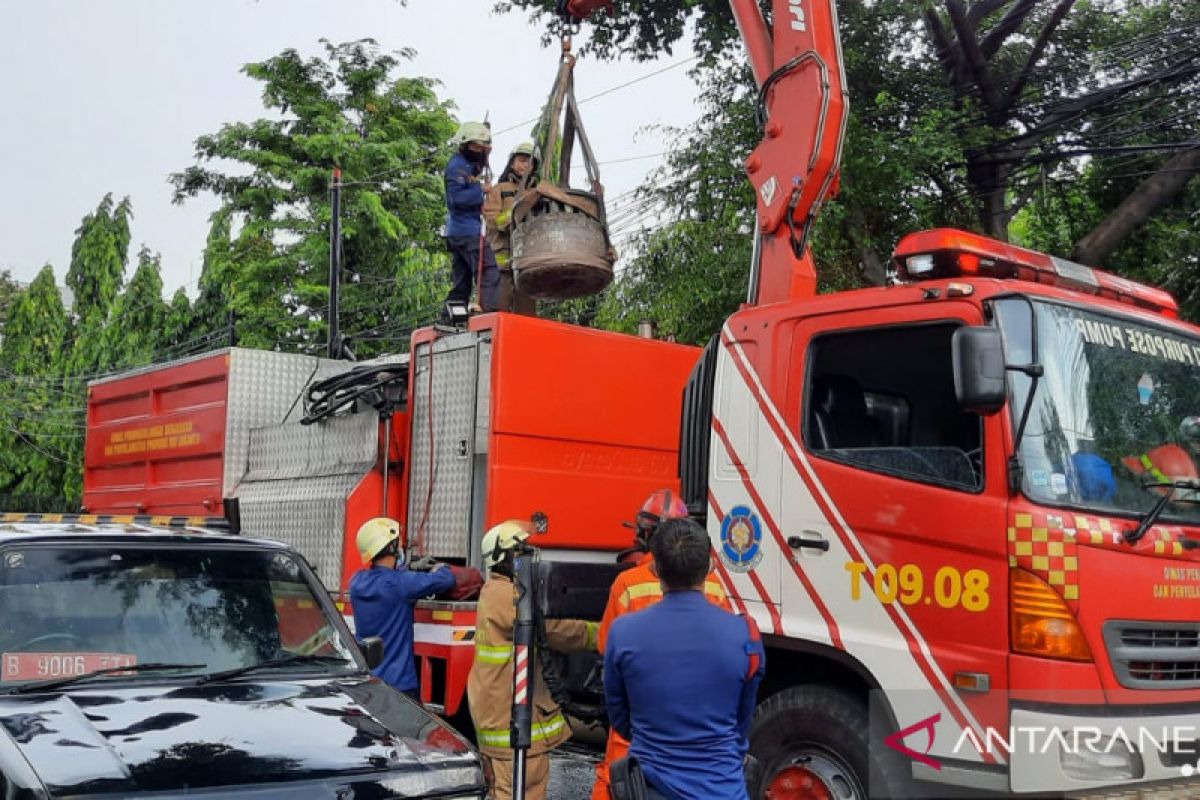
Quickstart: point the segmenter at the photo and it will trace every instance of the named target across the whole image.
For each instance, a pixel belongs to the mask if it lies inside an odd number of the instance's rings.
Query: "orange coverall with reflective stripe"
[[[634,567],[619,574],[612,585],[607,603],[597,635],[598,652],[603,654],[609,631],[614,620],[622,615],[639,611],[654,605],[662,599],[662,590],[658,577],[651,571],[652,555],[646,553]],[[610,727],[604,760],[597,764],[592,800],[610,800],[610,765],[627,755],[630,743]],[[705,580],[705,594],[711,602],[727,610],[732,610],[729,600],[715,573],[711,571]]]

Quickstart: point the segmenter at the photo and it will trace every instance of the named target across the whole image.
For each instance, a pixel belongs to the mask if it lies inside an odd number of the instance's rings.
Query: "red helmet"
[[[1149,478],[1157,482],[1167,482],[1178,480],[1194,479],[1200,476],[1192,459],[1184,448],[1174,444],[1166,444],[1153,449],[1140,457],[1134,456],[1123,458],[1122,461],[1137,477],[1149,472]]]
[[[636,529],[648,540],[660,524],[666,520],[689,517],[689,513],[686,505],[678,494],[669,489],[658,489],[650,495],[643,504],[637,515]]]

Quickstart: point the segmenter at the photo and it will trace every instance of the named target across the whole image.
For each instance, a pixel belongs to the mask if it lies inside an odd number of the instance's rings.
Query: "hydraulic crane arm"
[[[813,296],[816,292],[816,271],[807,242],[809,230],[825,201],[836,194],[848,111],[846,87],[835,0],[772,0],[772,25],[764,18],[757,0],[729,0],[759,86],[759,116],[764,138],[747,159],[746,168],[757,195],[758,229],[747,302],[757,305]],[[613,0],[566,0],[559,6],[578,20],[599,9],[612,10]]]

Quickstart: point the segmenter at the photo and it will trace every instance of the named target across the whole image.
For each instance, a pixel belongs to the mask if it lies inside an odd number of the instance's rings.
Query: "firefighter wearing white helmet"
[[[492,795],[495,800],[511,800],[513,787],[513,753],[510,740],[511,716],[513,701],[513,635],[516,618],[516,593],[513,580],[513,551],[529,539],[533,529],[529,523],[511,519],[493,527],[483,537],[481,551],[488,576],[477,605],[474,660],[468,681],[468,700],[476,731],[479,749],[489,764]],[[540,800],[545,797],[549,778],[549,752],[570,737],[570,729],[563,713],[540,678],[540,661],[536,655],[529,667],[534,679],[532,743],[527,756],[525,790],[528,800]],[[555,650],[565,653],[596,649],[596,624],[579,620],[545,620],[546,645]]]
[[[384,661],[372,672],[381,680],[419,702],[419,682],[413,659],[413,636],[414,606],[417,600],[454,589],[456,582],[455,575],[443,565],[424,559],[407,567],[402,562],[401,524],[391,518],[379,517],[367,521],[357,530],[356,543],[364,568],[353,576],[350,583],[350,596],[358,639],[377,636],[383,639],[385,647]]]
[[[510,154],[505,168],[496,184],[487,194],[483,209],[483,214],[487,224],[487,240],[495,254],[500,273],[499,296],[499,310],[535,316],[537,309],[536,299],[521,291],[511,265],[511,240],[513,208],[525,180],[535,168],[535,145],[531,142],[523,142],[515,147]]]
[[[477,122],[464,122],[452,140],[458,149],[447,165],[445,173],[445,186],[448,215],[446,226],[447,245],[452,257],[452,287],[446,299],[447,315],[451,306],[466,306],[470,301],[473,285],[478,276],[482,309],[490,312],[498,307],[497,294],[499,275],[494,253],[483,237],[481,216],[485,198],[491,187],[488,181],[488,158],[491,148],[491,132],[485,124]]]

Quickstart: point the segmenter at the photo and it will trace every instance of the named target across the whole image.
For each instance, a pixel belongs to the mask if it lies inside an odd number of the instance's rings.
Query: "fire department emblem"
[[[762,537],[761,523],[758,517],[746,506],[738,506],[731,509],[722,521],[720,557],[730,570],[741,572],[748,572],[756,567],[761,560],[763,555],[761,543]]]

